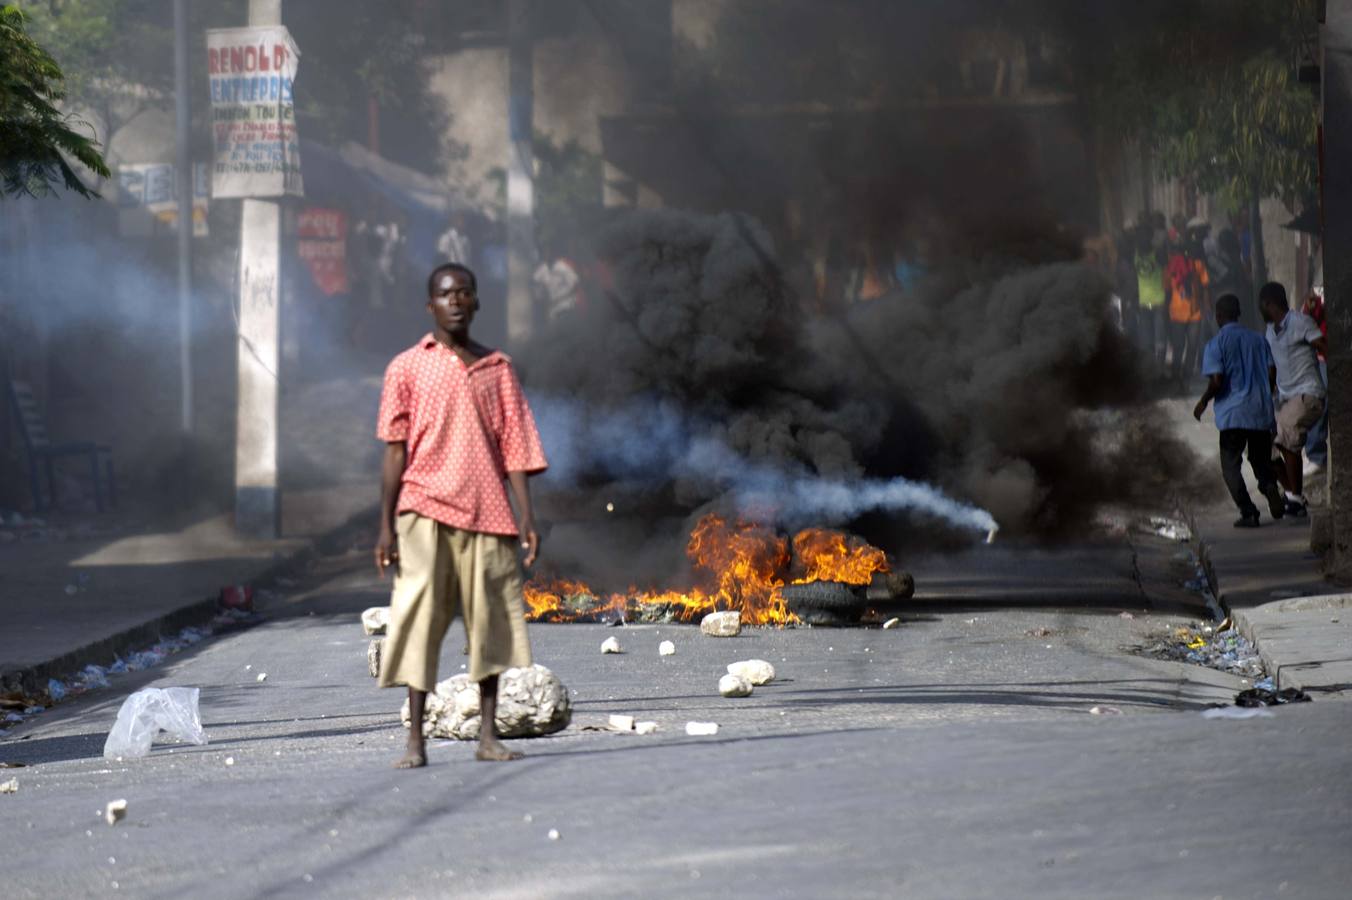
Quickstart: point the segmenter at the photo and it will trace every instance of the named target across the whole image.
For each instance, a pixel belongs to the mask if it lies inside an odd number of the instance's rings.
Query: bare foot
[[[494,740],[489,742],[481,742],[476,754],[477,759],[483,761],[509,761],[523,758],[524,754],[512,751],[498,741]]]
[[[394,764],[395,769],[409,769],[418,768],[426,766],[426,759],[425,750],[421,747],[409,747],[403,757]]]

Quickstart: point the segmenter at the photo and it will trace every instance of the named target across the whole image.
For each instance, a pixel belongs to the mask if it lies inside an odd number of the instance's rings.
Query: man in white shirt
[[[1283,458],[1277,473],[1286,490],[1287,515],[1305,515],[1307,503],[1303,495],[1303,467],[1302,452],[1309,429],[1319,420],[1323,412],[1327,390],[1319,370],[1318,355],[1327,352],[1327,342],[1317,324],[1308,316],[1290,308],[1285,289],[1280,283],[1271,282],[1260,288],[1259,307],[1267,324],[1266,337],[1275,363],[1271,375],[1277,402],[1276,422],[1277,436],[1274,443]]]
[[[464,215],[457,214],[446,231],[439,237],[437,247],[439,257],[442,262],[450,262],[468,266],[472,264],[471,255],[471,246]]]
[[[552,264],[541,262],[533,274],[532,279],[535,291],[543,299],[550,322],[556,320],[563,315],[577,309],[580,285],[580,277],[572,263],[566,257],[557,257]]]

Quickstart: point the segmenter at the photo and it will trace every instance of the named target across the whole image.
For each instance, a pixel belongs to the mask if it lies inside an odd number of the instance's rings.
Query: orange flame
[[[529,621],[571,621],[610,618],[691,621],[717,610],[739,610],[746,625],[781,625],[797,623],[780,593],[784,584],[828,580],[860,585],[869,583],[874,573],[889,571],[884,552],[844,533],[825,529],[801,530],[790,542],[766,526],[740,522],[733,524],[713,513],[702,518],[691,532],[686,553],[703,584],[687,591],[630,589],[623,593],[600,594],[582,582],[563,579],[533,580],[524,587]]]
[[[889,571],[886,555],[882,550],[837,531],[824,529],[808,529],[798,533],[793,540],[793,554],[803,573],[793,579],[793,583],[806,583],[816,581],[834,581],[857,585],[870,584],[874,573]]]

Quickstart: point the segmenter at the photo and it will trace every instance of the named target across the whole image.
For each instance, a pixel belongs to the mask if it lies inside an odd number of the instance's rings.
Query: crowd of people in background
[[[1233,229],[1225,228],[1213,236],[1210,224],[1200,217],[1187,220],[1177,215],[1171,224],[1158,211],[1125,229],[1118,239],[1101,248],[1086,245],[1087,260],[1101,267],[1113,283],[1120,326],[1138,344],[1156,375],[1167,378],[1182,388],[1199,373],[1201,348],[1217,333],[1214,299],[1228,294],[1251,299],[1252,293],[1240,241]]]

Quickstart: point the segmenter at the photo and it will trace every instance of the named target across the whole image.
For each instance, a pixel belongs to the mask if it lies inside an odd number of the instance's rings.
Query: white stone
[[[12,778],[7,781],[0,782],[0,794],[17,793],[19,786],[18,778]]]
[[[658,727],[656,721],[643,721],[641,722],[636,722],[634,728],[636,733],[640,735],[645,735],[654,733]]]
[[[685,730],[687,735],[692,736],[707,736],[717,734],[719,726],[715,723],[711,722],[701,722],[691,721],[686,724]]]
[[[227,766],[233,766],[235,763],[233,756],[227,756],[223,763]]]
[[[616,637],[612,636],[603,641],[601,648],[601,654],[619,654],[623,652],[621,646]]]
[[[550,829],[548,833],[548,839],[552,841],[557,841],[561,838],[560,832],[556,829]]]
[[[735,662],[727,666],[727,673],[744,678],[754,686],[759,686],[767,684],[774,680],[776,675],[773,665],[767,661],[758,659],[753,659]]]
[[[538,664],[527,668],[513,668],[502,673],[499,680],[496,726],[499,736],[506,738],[535,737],[563,730],[571,720],[571,704],[568,691],[549,669]],[[463,740],[478,739],[480,724],[480,697],[477,683],[471,682],[467,674],[459,674],[437,684],[435,690],[427,695],[422,730],[427,737]],[[400,715],[403,726],[410,727],[409,707],[405,700]]]
[[[367,608],[361,615],[361,621],[364,632],[368,636],[385,634],[389,617],[389,606],[384,606]]]
[[[634,730],[635,720],[633,716],[617,714],[610,714],[608,721],[609,727],[614,730],[627,732]]]
[[[674,643],[668,640],[669,641],[662,641],[659,645],[658,651],[660,656],[667,656],[674,655],[676,651]]]
[[[899,617],[894,617],[884,622],[882,627],[885,629],[893,629],[899,627],[901,621]]]
[[[368,646],[367,658],[369,675],[374,678],[378,678],[380,673],[380,666],[385,638],[379,637],[373,639]]]
[[[267,673],[259,673],[256,678],[256,682],[262,683],[262,682],[266,681],[267,677]]]
[[[753,690],[751,682],[741,676],[727,673],[720,678],[718,685],[719,692],[723,697],[736,698],[750,696]]]
[[[739,611],[724,611],[707,614],[701,621],[700,628],[702,633],[709,636],[720,637],[727,637],[736,636],[740,633],[741,623]]]
[[[126,799],[117,799],[107,803],[104,812],[104,818],[108,825],[112,826],[125,817],[128,807],[128,803]]]

